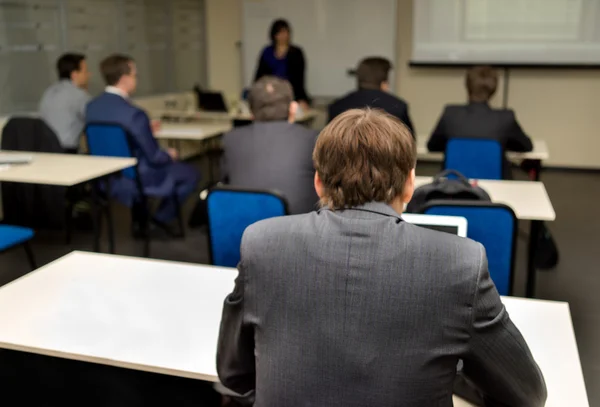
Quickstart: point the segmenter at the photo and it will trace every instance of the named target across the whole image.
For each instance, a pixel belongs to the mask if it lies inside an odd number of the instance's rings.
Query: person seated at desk
[[[498,79],[496,70],[488,66],[477,66],[468,70],[466,76],[466,86],[468,93],[469,103],[465,105],[447,105],[428,142],[428,150],[434,152],[445,152],[447,141],[452,138],[479,138],[497,140],[507,151],[528,152],[533,149],[532,142],[524,132],[516,119],[514,111],[507,109],[494,109],[489,105],[489,101],[496,92]],[[510,164],[505,158],[503,166],[504,178],[511,179]]]
[[[52,85],[45,91],[40,102],[39,110],[41,117],[55,133],[62,148],[68,153],[77,153],[79,148],[80,140],[85,124],[85,113],[86,105],[90,99],[87,88],[90,77],[85,55],[74,53],[68,53],[62,55],[57,62],[57,67],[59,82]]]
[[[154,216],[154,220],[162,224],[170,224],[177,216],[177,203],[183,205],[188,196],[194,192],[199,181],[199,174],[192,166],[178,161],[178,153],[175,149],[162,150],[153,134],[157,127],[155,123],[151,123],[146,112],[133,104],[129,98],[137,87],[137,68],[133,59],[127,56],[115,54],[106,58],[100,63],[100,69],[107,86],[104,93],[92,100],[88,105],[86,111],[86,123],[107,123],[121,125],[131,136],[134,143],[134,154],[138,161],[138,169],[143,186],[159,186],[166,182],[174,182],[177,186],[178,202],[171,198],[164,198]],[[134,233],[142,210],[139,203],[134,201],[136,190],[133,180],[121,177],[111,183],[113,195],[124,204],[133,207]]]
[[[376,57],[370,57],[361,61],[357,69],[356,73],[358,85],[358,89],[337,100],[329,106],[329,122],[340,114],[351,109],[368,107],[375,108],[379,108],[396,117],[404,123],[411,131],[414,137],[414,128],[409,115],[407,102],[389,93],[389,72],[392,68],[390,61],[384,58]]]
[[[314,167],[312,161],[312,153],[318,133],[294,122],[295,113],[298,106],[293,100],[292,86],[286,81],[273,76],[265,76],[253,84],[248,97],[250,108],[255,119],[252,124],[236,128],[223,136],[224,156],[222,163],[223,180],[234,186],[252,189],[276,190],[282,193],[288,201],[291,214],[305,213],[316,209],[318,198],[313,187]]]
[[[349,110],[335,119],[319,134],[313,156],[316,169],[314,184],[323,206],[320,210],[303,215],[273,218],[250,225],[243,235],[238,277],[233,292],[225,299],[217,351],[217,371],[222,384],[228,389],[255,401],[254,406],[450,406],[459,359],[463,361],[463,373],[481,389],[487,405],[543,407],[547,395],[543,376],[518,329],[513,324],[489,275],[484,246],[471,240],[405,223],[400,215],[413,193],[415,181],[416,145],[407,127],[391,116],[378,110]]]

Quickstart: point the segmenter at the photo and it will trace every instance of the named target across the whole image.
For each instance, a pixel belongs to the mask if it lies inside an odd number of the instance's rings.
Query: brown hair
[[[381,110],[367,108],[349,110],[338,116],[324,128],[318,137],[313,155],[313,162],[324,188],[321,204],[326,205],[335,210],[362,205],[373,201],[390,203],[401,194],[411,171],[416,166],[416,145],[409,129],[399,120]]]
[[[466,85],[468,92],[470,102],[487,102],[494,94],[496,92],[498,79],[497,73],[491,66],[476,66],[469,69],[466,74]]]
[[[118,83],[122,76],[127,75],[131,73],[131,63],[134,62],[133,58],[126,55],[117,54],[113,54],[101,61],[100,68],[101,73],[107,85],[112,86]]]
[[[289,82],[274,76],[264,76],[254,83],[251,88],[248,97],[250,108],[254,116],[257,121],[268,121],[287,120],[289,116],[289,111],[290,105],[294,98],[293,90]]]
[[[391,62],[385,58],[379,57],[370,57],[362,60],[359,65],[356,72],[358,85],[359,89],[380,89],[382,83],[388,81],[389,72],[392,68]]]

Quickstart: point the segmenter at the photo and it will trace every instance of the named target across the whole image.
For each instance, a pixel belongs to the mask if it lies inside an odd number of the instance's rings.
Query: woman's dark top
[[[302,49],[291,44],[285,57],[280,59],[275,56],[275,47],[272,45],[264,48],[261,54],[255,77],[255,81],[266,75],[273,75],[289,81],[293,89],[296,100],[304,100],[310,103],[310,99],[306,92],[304,83],[305,71],[305,61]]]

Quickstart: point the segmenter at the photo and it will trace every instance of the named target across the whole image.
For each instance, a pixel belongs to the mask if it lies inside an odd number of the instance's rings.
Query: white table
[[[179,140],[204,141],[221,135],[231,130],[233,125],[229,122],[220,122],[206,122],[184,123],[163,123],[160,130],[155,135],[156,139]]]
[[[232,291],[237,270],[225,268],[79,252],[74,252],[5,286],[0,289],[0,347],[10,349],[209,381],[218,381],[215,365],[217,341],[223,301],[226,295]],[[549,392],[547,407],[588,407],[587,397],[568,305],[564,303],[504,298],[504,302],[514,322],[521,330],[545,376]]]
[[[535,266],[535,252],[538,236],[540,232],[543,221],[555,221],[556,214],[544,185],[542,182],[528,181],[488,180],[478,180],[477,182],[490,196],[493,202],[506,204],[512,208],[517,218],[521,220],[527,220],[531,221],[528,249],[526,293],[526,297],[533,297],[535,290],[536,269]],[[432,177],[416,177],[415,187],[417,187],[432,182]]]
[[[7,168],[3,166],[0,170],[0,182],[11,182],[63,186],[73,186],[109,175],[133,166],[138,162],[135,158],[123,158],[90,156],[86,155],[43,153],[0,150],[1,154],[31,155],[34,159],[28,164],[13,165]]]
[[[499,203],[503,203],[511,207],[518,219],[522,220],[545,221],[554,221],[556,217],[554,209],[544,185],[542,182],[497,180],[478,180],[477,182],[490,196],[493,202]],[[417,176],[415,188],[432,182],[432,177],[427,177]]]
[[[93,156],[78,154],[66,154],[7,151],[0,149],[0,153],[5,154],[29,155],[33,157],[30,163],[0,167],[0,182],[10,182],[61,186],[70,187],[109,176],[122,170],[136,165],[138,159],[132,158],[108,157]],[[109,230],[109,252],[114,253],[115,248],[113,232],[112,217],[110,211],[110,205],[106,206]],[[94,215],[94,251],[100,251],[100,230],[101,226],[97,223]],[[94,214],[98,210],[97,205],[96,188],[92,188],[93,194],[92,203]]]
[[[229,112],[213,112],[203,111],[169,110],[153,110],[151,113],[152,117],[158,118],[163,117],[170,117],[174,118],[192,120],[196,119],[201,120],[228,121],[238,120],[242,121],[245,120],[250,121],[254,119],[250,113],[240,113],[234,109]],[[296,122],[302,124],[308,123],[312,120],[316,118],[318,114],[316,110],[311,109],[306,112],[303,112],[296,117]]]
[[[544,161],[548,160],[550,156],[547,144],[544,140],[533,140],[533,150],[530,152],[507,152],[507,158],[514,161],[521,161],[526,159],[540,161]],[[443,161],[444,154],[440,152],[429,152],[427,148],[427,143],[429,139],[429,135],[417,135],[417,154],[419,160],[430,161]]]

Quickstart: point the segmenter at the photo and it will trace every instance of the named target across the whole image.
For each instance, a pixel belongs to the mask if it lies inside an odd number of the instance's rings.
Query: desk
[[[155,135],[156,139],[179,140],[183,140],[202,141],[217,137],[231,130],[232,128],[232,124],[228,122],[197,122],[195,123],[163,123],[160,130]]]
[[[554,209],[543,183],[532,181],[484,180],[478,180],[478,185],[482,187],[490,196],[493,202],[506,204],[512,208],[517,218],[521,220],[527,220],[531,221],[530,235],[529,239],[526,293],[527,297],[533,297],[535,289],[535,283],[536,271],[534,262],[536,242],[541,229],[542,221],[554,221],[556,217]],[[432,177],[416,177],[415,188],[432,182]]]
[[[544,140],[533,140],[533,151],[524,153],[516,152],[507,152],[507,158],[514,162],[520,162],[524,160],[530,160],[535,163],[534,174],[534,179],[538,181],[541,169],[541,162],[548,160],[550,156],[547,144]],[[429,137],[425,135],[419,135],[417,139],[417,154],[418,160],[427,161],[442,162],[444,159],[444,154],[439,152],[435,153],[429,152],[427,148],[427,144]]]
[[[233,129],[232,121],[214,121],[212,122],[176,123],[163,123],[159,131],[155,135],[156,139],[174,140],[176,149],[180,152],[179,143],[177,143],[181,140],[203,142],[207,142],[212,139],[216,138]],[[213,172],[214,167],[213,154],[207,154],[208,158],[209,172],[209,184],[215,183],[215,178]]]
[[[231,121],[235,120],[246,121],[252,121],[253,119],[250,113],[243,114],[234,109],[229,112],[211,112],[203,111],[169,110],[152,110],[151,116],[155,118],[173,118],[187,120],[202,120],[225,121]],[[311,109],[298,115],[295,121],[300,124],[309,125],[311,121],[315,119],[318,115],[317,110]]]
[[[237,270],[225,268],[90,253],[74,252],[1,288],[0,290],[0,347],[9,349],[209,381],[217,381],[215,357],[223,299],[232,291]],[[588,407],[587,397],[568,305],[563,303],[507,298],[502,298],[513,320],[522,332],[545,376],[549,392],[547,407]]]
[[[0,150],[4,154],[25,154],[33,156],[31,163],[0,168],[0,182],[10,182],[71,187],[76,185],[106,177],[125,169],[134,166],[138,161],[134,158],[102,157],[85,155],[45,153]],[[93,194],[92,203],[93,207],[94,235],[94,251],[100,251],[100,231],[101,227],[99,223],[97,203],[96,188],[92,188]],[[109,231],[109,251],[114,254],[114,239],[112,219],[110,205],[106,206]]]

